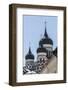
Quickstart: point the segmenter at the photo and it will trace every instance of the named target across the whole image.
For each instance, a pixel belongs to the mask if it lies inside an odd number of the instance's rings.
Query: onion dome
[[[44,53],[42,52],[47,53],[47,51],[44,47],[40,47],[37,49],[37,53]]]
[[[34,59],[34,56],[31,51],[31,49],[30,47],[28,53],[25,57],[26,61],[28,59]]]
[[[45,29],[44,38],[41,39],[39,43],[40,47],[41,46],[44,44],[49,44],[53,45],[53,42],[49,37],[47,33],[46,28]]]

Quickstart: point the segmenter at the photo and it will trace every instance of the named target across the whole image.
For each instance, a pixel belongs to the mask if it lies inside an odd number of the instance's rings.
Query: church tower
[[[47,52],[46,48],[45,48],[41,46],[39,46],[39,48],[37,50],[37,61],[40,62],[38,61],[43,62],[47,63],[47,58],[46,55],[47,57]],[[45,61],[46,61],[46,62],[45,62]]]
[[[46,23],[45,25],[45,29],[44,36],[39,42],[39,46],[40,46],[44,47],[47,51],[47,56],[49,59],[52,55],[53,47],[53,42],[49,36],[48,35],[46,28]]]
[[[47,51],[44,47],[40,46],[39,47],[37,50],[37,59],[36,72],[38,73],[43,69],[46,64],[47,66],[48,60],[46,56],[47,56]]]
[[[29,46],[29,50],[26,56],[25,55],[26,63],[26,67],[27,69],[32,70],[34,69],[34,56],[31,51],[31,48]]]

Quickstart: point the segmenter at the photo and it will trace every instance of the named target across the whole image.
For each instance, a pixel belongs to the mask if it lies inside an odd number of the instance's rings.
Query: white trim
[[[64,66],[63,61],[63,57],[64,59],[63,54],[64,56],[63,50],[63,46],[64,48],[63,43],[63,27],[64,29],[63,25],[63,21],[64,23],[63,18],[63,10],[59,11],[61,10],[46,10],[42,9],[44,10],[38,9],[26,9],[28,8],[24,9],[26,8],[21,9],[23,8],[18,8],[17,11],[17,26],[16,24],[17,28],[17,58],[16,56],[17,60],[17,65],[16,63],[17,67],[15,68],[17,68],[16,72],[17,78],[16,77],[17,82],[28,82],[39,81],[43,81],[58,80],[63,80],[63,66],[64,68],[63,64]],[[30,15],[44,15],[53,16],[57,16],[58,18],[58,31],[57,29],[58,37],[58,73],[54,74],[41,74],[43,75],[39,74],[37,74],[33,75],[35,74],[29,75],[22,75],[22,66],[23,62],[22,62],[24,58],[23,58],[22,54],[23,56],[23,50],[22,49],[23,45],[22,41],[23,41],[22,35],[23,35],[22,29],[23,25],[22,15],[25,15],[23,14]]]
[[[33,59],[24,60],[27,62],[30,61],[34,61],[34,59]]]
[[[39,53],[36,55],[41,55],[39,56],[44,55],[46,56],[48,54],[44,53]]]
[[[52,49],[53,45],[47,44],[43,44],[44,47],[51,47]]]

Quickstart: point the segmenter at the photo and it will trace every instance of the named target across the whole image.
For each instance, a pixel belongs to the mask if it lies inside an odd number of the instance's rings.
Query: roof
[[[39,41],[39,45],[42,46],[42,44],[49,44],[53,45],[53,41],[50,39],[46,30],[46,29],[45,27],[44,37],[45,38],[43,38]]]
[[[31,48],[29,48],[29,50],[26,56],[25,57],[26,60],[30,59],[34,59],[34,56],[31,51]]]
[[[39,43],[40,47],[41,46],[44,44],[49,44],[53,45],[53,41],[49,38],[42,38]]]
[[[57,46],[53,52],[53,53],[57,58]]]

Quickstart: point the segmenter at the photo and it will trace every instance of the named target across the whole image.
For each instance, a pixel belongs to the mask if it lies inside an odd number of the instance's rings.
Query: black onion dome
[[[53,41],[49,38],[42,38],[39,43],[40,47],[41,46],[44,44],[49,44],[53,45]]]
[[[49,44],[53,45],[53,42],[49,37],[46,31],[46,27],[45,29],[44,38],[41,39],[39,43],[40,47],[41,46],[44,44]]]
[[[34,59],[34,55],[32,53],[30,47],[28,53],[25,57],[26,61],[28,59]]]
[[[47,51],[45,48],[41,47],[40,46],[37,50],[37,53],[41,53],[39,52],[43,53],[42,52],[46,53]]]

